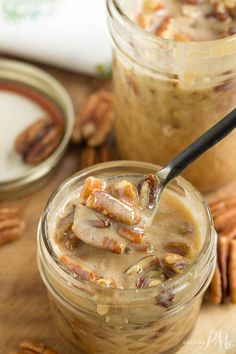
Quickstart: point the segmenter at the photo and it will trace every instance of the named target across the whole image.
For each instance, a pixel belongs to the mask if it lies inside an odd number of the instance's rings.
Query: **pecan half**
[[[234,239],[230,241],[230,248],[229,267],[229,283],[230,297],[231,303],[236,304],[236,239]]]
[[[169,307],[173,304],[174,296],[174,295],[171,290],[162,290],[164,291],[160,291],[160,292],[156,297],[156,305],[158,305],[164,308],[168,308]]]
[[[20,238],[22,236],[25,229],[25,223],[23,219],[19,216],[19,212],[18,209],[9,207],[10,208],[4,207],[0,207],[0,246],[13,241]]]
[[[236,303],[235,276],[236,253],[235,249],[236,233],[236,196],[229,196],[210,204],[210,207],[212,212],[216,230],[218,234],[217,253],[217,263],[214,276],[206,294],[206,299],[213,304],[218,304],[226,302],[229,298],[232,303]]]
[[[42,343],[41,343],[34,341],[30,341],[26,340],[21,343],[20,343],[18,351],[17,351],[11,354],[59,354],[51,348]]]
[[[210,285],[206,292],[205,297],[207,301],[213,304],[220,304],[222,301],[223,294],[222,293],[222,288],[221,275],[220,270],[218,264],[216,266],[215,272]]]
[[[63,134],[63,130],[61,125],[55,123],[52,119],[46,118],[41,118],[27,128],[21,133],[17,137],[15,143],[15,148],[16,152],[23,156],[22,157],[23,161],[29,164],[35,165],[43,161],[53,153],[61,142]]]
[[[113,110],[113,96],[108,91],[100,90],[90,95],[82,108],[79,116],[76,120],[72,137],[72,141],[75,143],[80,143],[84,139],[89,146],[98,146],[103,144],[111,131],[112,127],[114,113]]]

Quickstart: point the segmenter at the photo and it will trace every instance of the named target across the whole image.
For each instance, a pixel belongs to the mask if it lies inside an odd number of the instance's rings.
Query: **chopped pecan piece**
[[[141,272],[153,266],[159,266],[159,262],[158,258],[154,255],[151,255],[143,257],[138,263],[137,263],[128,268],[125,272],[126,275],[136,274]]]
[[[0,246],[1,246],[8,243],[13,241],[21,237],[22,236],[25,229],[25,223],[23,219],[19,216],[19,212],[16,208],[8,207],[10,208],[4,207],[0,207]]]
[[[216,18],[217,20],[221,21],[225,21],[230,17],[234,18],[234,16],[236,9],[236,4],[235,0],[211,0],[212,7],[213,9],[212,16]]]
[[[172,253],[166,253],[163,258],[162,261],[163,265],[169,270],[173,271],[175,273],[182,273],[187,266],[188,264],[188,260],[182,256],[178,254]]]
[[[192,247],[189,243],[181,242],[176,242],[172,241],[174,242],[169,242],[164,245],[164,248],[167,252],[172,253],[178,254],[182,256],[186,256],[187,255],[192,251]]]
[[[151,279],[148,284],[148,287],[154,287],[159,285],[162,284],[162,280],[160,279]]]
[[[96,210],[116,221],[129,225],[138,225],[141,220],[141,218],[137,211],[105,192],[97,190],[93,190],[86,202],[86,206]]]
[[[66,215],[58,218],[57,225],[55,233],[55,238],[57,242],[63,241],[66,238],[71,236],[75,210],[75,206],[71,206]]]
[[[191,39],[191,37],[189,35],[181,33],[176,33],[174,36],[174,40],[176,41],[187,42],[185,41],[190,41]]]
[[[152,208],[154,206],[155,202],[155,200],[158,188],[158,180],[157,176],[153,174],[150,174],[145,176],[145,181],[148,183],[149,187],[149,208]]]
[[[73,133],[72,140],[76,143],[80,143],[83,137],[89,146],[98,146],[104,143],[108,135],[111,131],[113,120],[113,96],[108,92],[104,90],[99,90],[88,97],[88,98],[81,110],[80,116],[76,120]]]
[[[174,294],[169,290],[162,290],[156,297],[156,305],[158,305],[162,307],[166,308],[170,307],[173,303],[174,298]]]
[[[91,220],[90,223],[91,226],[96,228],[105,229],[109,228],[111,225],[110,220],[106,219],[107,220],[99,219],[97,220]]]
[[[164,7],[164,5],[163,4],[158,2],[154,0],[145,0],[143,5],[143,9],[145,10],[157,12],[163,9]]]
[[[87,177],[85,181],[82,189],[80,193],[80,198],[82,203],[86,203],[87,200],[90,195],[94,189],[98,190],[102,190],[105,189],[105,182],[98,178],[91,177]]]
[[[125,250],[125,249],[122,244],[119,243],[115,240],[108,237],[104,237],[103,241],[102,248],[106,249],[114,253],[120,254],[124,252]]]
[[[136,288],[145,288],[148,284],[148,279],[145,277],[138,277],[138,279],[135,285],[136,285]]]
[[[71,259],[67,257],[63,256],[62,258],[61,256],[61,262],[65,265],[66,265],[69,270],[77,275],[79,275],[82,279],[86,280],[95,281],[99,279],[99,277],[93,270],[86,266],[76,260],[75,262]]]
[[[153,252],[153,246],[151,244],[147,243],[140,243],[142,244],[137,244],[135,245],[135,249],[137,252],[144,253],[149,253]]]
[[[137,191],[136,187],[130,182],[123,180],[115,185],[114,188],[114,196],[124,202],[132,205],[135,206],[137,205],[137,197],[138,199]]]
[[[117,285],[114,279],[109,279],[101,278],[97,280],[96,283],[97,283],[101,286],[106,287],[117,288]]]
[[[138,243],[142,243],[145,236],[144,230],[140,229],[137,230],[133,228],[130,228],[122,226],[123,227],[118,228],[118,231],[117,231],[120,236],[125,238],[131,241],[131,242]]]
[[[172,18],[170,16],[166,16],[168,17],[164,18],[162,22],[156,30],[155,33],[156,35],[166,39],[173,39],[174,34],[174,30],[172,22]]]
[[[15,148],[16,152],[22,155],[23,161],[27,163],[35,165],[43,161],[53,153],[61,142],[63,134],[63,130],[62,125],[55,123],[52,119],[46,118],[41,118],[27,128],[21,133],[17,137],[15,143]]]
[[[34,341],[30,341],[26,340],[21,343],[20,342],[19,348],[17,352],[14,352],[14,354],[56,354],[58,353],[51,348],[42,343],[41,343]]]

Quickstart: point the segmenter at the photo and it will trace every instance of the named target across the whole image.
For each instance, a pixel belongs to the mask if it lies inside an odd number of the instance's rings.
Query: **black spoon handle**
[[[179,154],[158,173],[158,174],[162,180],[163,186],[169,182],[176,177],[184,170],[195,160],[205,152],[209,149],[215,145],[230,133],[236,126],[236,109],[235,109],[226,116],[226,117],[222,119],[205,133],[185,149]],[[211,166],[208,167],[211,168]],[[198,172],[201,173],[201,171]]]

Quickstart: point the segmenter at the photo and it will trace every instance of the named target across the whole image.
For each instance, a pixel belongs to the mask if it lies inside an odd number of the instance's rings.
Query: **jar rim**
[[[107,8],[110,17],[113,18],[116,14],[120,22],[121,20],[121,25],[127,25],[131,27],[136,35],[141,37],[149,41],[151,45],[158,45],[161,49],[162,47],[170,49],[171,48],[183,50],[188,48],[192,52],[193,57],[203,57],[207,58],[212,56],[221,57],[235,53],[236,49],[236,34],[223,38],[213,40],[201,41],[177,41],[170,39],[163,38],[145,30],[129,18],[122,9],[119,3],[119,0],[106,0]]]
[[[96,171],[106,169],[132,167],[143,167],[157,170],[158,166],[150,163],[131,161],[115,161],[111,162],[107,162],[89,167],[75,174],[69,178],[52,194],[47,203],[40,221],[38,231],[38,246],[40,251],[43,242],[48,255],[53,262],[53,266],[55,266],[56,270],[68,283],[89,285],[90,289],[101,289],[101,286],[89,280],[85,280],[72,276],[74,275],[62,265],[58,257],[54,251],[47,233],[47,217],[50,207],[57,195],[67,187],[77,180],[84,178]],[[168,290],[181,288],[182,284],[187,280],[190,274],[193,274],[194,267],[200,266],[208,262],[209,258],[209,251],[214,247],[215,241],[215,233],[211,214],[207,204],[203,196],[189,182],[185,181],[183,177],[178,177],[176,180],[180,181],[181,186],[185,186],[198,198],[202,205],[207,222],[206,232],[201,250],[193,263],[186,268],[184,272],[166,281],[164,284],[155,286],[150,288],[146,288],[138,289],[138,293],[152,296],[153,291],[158,289],[169,292]],[[130,288],[126,289],[118,288],[114,289],[116,293],[131,295],[137,294],[137,289]],[[111,288],[102,288],[104,295],[106,291],[110,292]]]

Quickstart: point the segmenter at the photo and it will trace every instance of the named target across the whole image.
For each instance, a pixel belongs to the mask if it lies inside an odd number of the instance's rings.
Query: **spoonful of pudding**
[[[229,134],[236,126],[236,109],[235,109],[216,124],[179,154],[170,162],[155,174],[151,174],[143,176],[137,175],[107,177],[103,179],[92,177],[88,177],[85,181],[79,196],[79,201],[76,207],[74,218],[74,223],[72,229],[75,235],[81,240],[98,248],[105,249],[118,254],[130,251],[125,240],[136,244],[140,244],[144,242],[146,234],[157,212],[162,193],[168,183],[178,176],[195,160]]]

